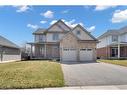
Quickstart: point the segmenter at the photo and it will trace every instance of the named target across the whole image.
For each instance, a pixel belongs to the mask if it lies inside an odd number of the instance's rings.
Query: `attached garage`
[[[76,27],[71,31],[73,32],[68,32],[60,41],[60,57],[61,61],[74,61],[72,62],[77,61],[77,62],[80,61],[78,62],[83,61],[81,62],[90,61],[95,61],[96,59],[96,46],[97,40],[92,36],[87,31],[82,28],[82,26],[78,26]]]
[[[77,61],[77,53],[75,48],[63,48],[62,51],[62,61]]]
[[[80,49],[79,52],[79,60],[82,61],[92,61],[93,59],[93,50],[90,48],[82,48],[84,49]]]

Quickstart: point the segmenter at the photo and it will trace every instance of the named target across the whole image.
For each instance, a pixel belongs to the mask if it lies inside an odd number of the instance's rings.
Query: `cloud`
[[[27,27],[34,29],[37,29],[39,26],[38,25],[28,24],[27,23]]]
[[[86,29],[90,32],[96,31],[95,30],[96,27],[94,26],[90,26],[92,27],[89,27]]]
[[[40,21],[40,23],[44,24],[48,22],[46,21],[42,21],[44,20]]]
[[[112,20],[111,18],[112,23],[119,23],[127,21],[127,9],[123,10],[117,10],[113,13]]]
[[[53,12],[49,10],[43,13],[40,14],[46,18],[53,18],[54,16],[54,12]]]
[[[19,13],[24,12],[25,12],[30,9],[30,7],[26,5],[22,5],[24,6],[12,6],[17,8],[16,12],[21,12]]]
[[[65,14],[69,12],[71,10],[65,10],[60,13]]]
[[[77,20],[73,19],[69,21],[62,19],[63,22],[70,27],[72,27],[72,28],[79,24],[83,26],[85,25],[81,22],[77,23],[75,21]],[[54,23],[58,21],[56,20],[54,20],[50,22],[50,25],[54,24]]]
[[[101,6],[97,6],[95,7],[95,11],[102,11],[107,9],[117,7],[115,6],[105,6],[107,5],[103,6],[105,5],[99,5]]]
[[[77,23],[75,21],[77,20],[73,19],[69,21],[65,21],[67,20],[62,19],[63,22],[66,22],[64,23],[71,27],[74,27],[79,24],[82,26],[83,26],[85,25],[81,22]]]
[[[50,26],[51,25],[57,22],[57,20],[53,20],[50,22]]]

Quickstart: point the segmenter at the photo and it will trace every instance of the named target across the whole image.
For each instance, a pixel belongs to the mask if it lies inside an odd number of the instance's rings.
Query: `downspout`
[[[107,42],[106,51],[107,59],[109,59],[108,52],[108,42],[107,37],[109,36],[106,36],[106,44]]]

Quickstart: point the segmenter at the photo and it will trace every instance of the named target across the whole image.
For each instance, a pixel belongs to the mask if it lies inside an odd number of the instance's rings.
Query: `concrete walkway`
[[[80,90],[127,90],[127,85],[112,85],[108,86],[78,86],[70,87],[66,87],[52,88],[44,88],[44,90],[65,90],[72,89],[73,91],[73,89],[77,90],[75,89]]]
[[[127,67],[125,67],[117,65],[108,64],[102,63],[74,63],[76,64],[69,63],[65,63],[67,64],[62,64],[62,68],[64,73],[65,83],[66,86],[81,86],[85,87],[83,86],[90,88],[94,88],[93,86],[97,86],[96,88],[99,88],[97,87],[102,86],[101,88],[109,86],[108,88],[118,88],[120,87],[115,85],[126,85],[127,85]],[[125,89],[127,87],[127,86],[125,86]],[[112,86],[109,85],[114,85]],[[124,87],[124,86],[121,86],[123,87]],[[92,87],[89,87],[90,86]]]

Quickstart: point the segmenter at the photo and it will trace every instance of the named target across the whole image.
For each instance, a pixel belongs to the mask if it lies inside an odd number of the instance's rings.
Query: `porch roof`
[[[117,45],[122,45],[127,46],[127,42],[116,42],[118,43],[114,43],[110,44],[110,46]]]
[[[28,42],[27,44],[34,45],[38,45],[51,44],[58,44],[60,42]]]

